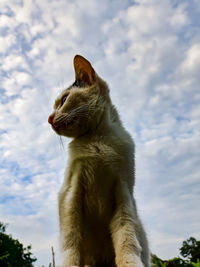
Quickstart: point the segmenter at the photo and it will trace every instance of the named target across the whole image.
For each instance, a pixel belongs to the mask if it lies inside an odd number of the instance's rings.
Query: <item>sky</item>
[[[25,246],[32,244],[32,252],[37,258],[36,267],[47,266],[51,260],[51,246],[54,246],[57,266],[59,262],[59,235],[57,195],[62,182],[67,160],[67,145],[71,139],[64,138],[60,139],[52,130],[47,120],[53,109],[54,98],[74,81],[73,58],[76,54],[82,55],[90,61],[98,74],[109,84],[111,97],[119,112],[124,125],[134,139],[136,146],[136,185],[134,190],[140,216],[144,224],[149,240],[151,251],[162,259],[168,259],[178,256],[182,242],[191,236],[200,239],[200,215],[199,211],[200,199],[200,89],[200,1],[141,0],[134,1],[126,0],[87,0],[83,1],[73,0],[0,0],[0,220],[8,224],[7,233],[20,240]]]

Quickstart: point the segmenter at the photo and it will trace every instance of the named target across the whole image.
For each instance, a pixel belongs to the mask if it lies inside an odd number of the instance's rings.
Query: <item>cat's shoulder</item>
[[[123,158],[128,154],[130,155],[134,153],[134,144],[133,140],[128,136],[130,135],[126,135],[126,138],[121,138],[118,136],[114,135],[110,134],[112,135],[102,136],[97,137],[99,138],[89,139],[81,139],[72,141],[69,145],[69,150],[70,158],[73,159],[79,159],[77,158],[88,159],[102,160],[111,161],[119,161]]]
[[[103,138],[99,138],[98,140],[82,140],[77,141],[77,140],[70,143],[69,146],[70,157],[73,158],[87,158],[87,159],[91,157],[96,159],[101,158],[102,160],[102,156],[103,156],[116,153],[114,147],[113,149],[112,140],[111,142],[103,140]]]

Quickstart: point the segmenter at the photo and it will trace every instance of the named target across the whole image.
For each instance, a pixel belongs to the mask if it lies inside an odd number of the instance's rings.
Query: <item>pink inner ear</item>
[[[92,85],[94,83],[95,79],[95,72],[90,63],[90,62],[83,57],[78,55],[77,54],[74,58],[74,66],[76,78],[76,80],[81,80],[90,85]]]

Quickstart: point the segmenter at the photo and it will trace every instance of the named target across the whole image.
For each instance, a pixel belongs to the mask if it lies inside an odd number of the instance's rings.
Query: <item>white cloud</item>
[[[28,66],[24,58],[20,55],[14,54],[10,54],[12,55],[9,55],[5,57],[3,62],[2,63],[2,69],[5,71],[7,71],[18,68],[24,69],[28,69]]]
[[[186,11],[187,5],[185,4],[181,4],[183,5],[178,5],[178,6],[175,10],[175,12],[171,15],[170,20],[169,22],[172,28],[178,30],[179,30],[184,26],[188,24],[190,24],[190,20],[188,16],[187,17],[187,13]]]
[[[0,27],[8,27],[9,25],[9,27],[14,25],[14,21],[13,21],[12,17],[10,17],[4,14],[1,14],[0,19]]]
[[[24,1],[17,5],[14,5],[13,11],[15,12],[15,16],[17,23],[30,23],[32,18],[31,19],[32,11],[33,11],[35,6],[31,0],[24,0]]]
[[[4,36],[0,36],[0,53],[5,53],[14,43],[15,45],[16,40],[15,36],[11,35],[5,35],[7,36],[2,37]]]
[[[199,74],[200,68],[200,43],[194,43],[196,44],[192,44],[192,45],[188,50],[186,54],[186,58],[183,63],[181,67],[181,68],[184,73],[184,75],[188,73],[188,72],[194,74],[198,72]]]
[[[29,86],[31,82],[31,78],[30,74],[27,73],[22,71],[14,71],[10,74],[8,74],[8,77],[4,77],[2,82],[2,86],[6,92],[6,95],[9,96],[15,95],[19,94],[23,87],[27,87]],[[7,66],[4,67],[8,67],[8,64]],[[16,63],[15,61],[14,65]]]

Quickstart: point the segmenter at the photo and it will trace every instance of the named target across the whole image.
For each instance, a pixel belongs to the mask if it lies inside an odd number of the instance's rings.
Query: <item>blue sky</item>
[[[74,78],[72,61],[75,54],[81,54],[91,61],[98,74],[108,82],[113,102],[117,107],[125,126],[134,138],[136,145],[136,179],[135,196],[137,200],[139,212],[144,222],[148,235],[152,252],[164,259],[178,256],[182,241],[192,236],[200,239],[200,215],[198,211],[200,200],[200,155],[199,151],[200,141],[200,20],[200,4],[199,0],[183,1],[173,1],[143,0],[133,1],[61,0],[57,1],[1,0],[0,5],[0,167],[0,220],[9,223],[8,231],[26,245],[32,243],[34,255],[39,259],[35,266],[49,265],[51,257],[51,245],[55,247],[57,263],[59,263],[57,196],[62,181],[67,159],[67,144],[69,140],[63,138],[63,145],[47,123],[47,119],[52,110],[54,99],[64,88],[72,83]]]

